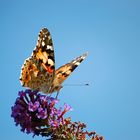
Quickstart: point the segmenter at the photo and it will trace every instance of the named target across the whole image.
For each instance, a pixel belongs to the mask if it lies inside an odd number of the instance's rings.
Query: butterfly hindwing
[[[41,91],[45,93],[47,93],[48,92],[51,85],[53,81],[54,77],[55,69],[55,65],[54,52],[52,40],[51,36],[49,32],[46,28],[44,28],[40,31],[39,35],[38,40],[36,47],[33,52],[31,56],[31,57],[26,60],[25,60],[24,64],[22,68],[20,80],[23,86],[28,87],[32,89]]]

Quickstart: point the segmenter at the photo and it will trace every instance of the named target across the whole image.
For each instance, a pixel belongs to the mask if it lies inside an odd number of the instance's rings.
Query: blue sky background
[[[29,57],[36,44],[39,32],[42,27],[46,27],[51,31],[55,49],[56,67],[58,67],[87,51],[89,52],[89,56],[87,58],[74,72],[64,84],[90,82],[90,87],[64,87],[59,97],[62,103],[66,102],[75,109],[67,115],[72,117],[73,121],[82,121],[86,123],[88,127],[88,130],[96,130],[97,133],[104,136],[106,140],[130,140],[139,139],[140,129],[140,0],[66,0],[53,1],[45,0],[23,0],[25,1],[14,0],[10,1],[6,0],[0,0],[0,48],[1,52],[0,59],[1,60],[0,73],[1,96],[0,101],[0,116],[1,120],[0,127],[0,139],[9,140],[33,140],[32,135],[28,135],[21,132],[19,127],[15,127],[13,119],[10,117],[11,111],[11,107],[14,103],[17,96],[18,91],[24,89],[20,84],[19,80],[20,70],[23,63],[26,58]],[[40,137],[35,137],[34,140],[38,140],[43,139]]]

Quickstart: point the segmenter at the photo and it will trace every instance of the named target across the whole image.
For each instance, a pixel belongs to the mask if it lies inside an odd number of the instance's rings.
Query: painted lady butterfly
[[[74,70],[85,58],[87,55],[87,53],[84,54],[71,61],[71,62],[66,64],[55,70],[55,66],[54,51],[52,40],[50,33],[47,28],[43,28],[40,32],[39,34],[38,41],[36,47],[33,51],[32,56],[25,60],[25,61],[22,67],[20,79],[22,85],[31,89],[40,91],[47,94],[55,92],[60,92],[58,91],[62,88],[62,84],[63,82]]]

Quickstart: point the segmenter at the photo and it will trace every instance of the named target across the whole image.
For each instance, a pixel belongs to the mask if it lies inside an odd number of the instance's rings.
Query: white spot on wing
[[[49,63],[52,67],[54,64],[54,63],[52,59],[48,59],[48,65]]]
[[[53,50],[53,47],[49,45],[47,45],[47,49],[50,50],[48,49]]]
[[[45,42],[43,40],[42,45],[43,46],[45,46]]]
[[[50,34],[48,37],[49,41],[51,38]]]
[[[71,63],[76,63],[76,60],[75,60]]]
[[[80,62],[76,62],[75,65],[80,65]]]

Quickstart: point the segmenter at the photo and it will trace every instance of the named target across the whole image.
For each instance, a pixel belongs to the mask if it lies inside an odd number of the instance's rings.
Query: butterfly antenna
[[[62,86],[89,86],[89,83],[85,83],[83,84],[65,84]]]
[[[60,91],[58,91],[55,98],[57,99]]]

